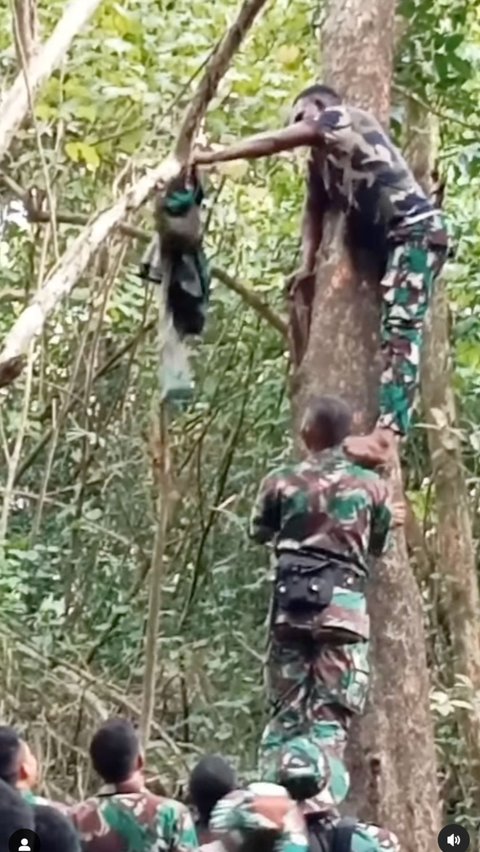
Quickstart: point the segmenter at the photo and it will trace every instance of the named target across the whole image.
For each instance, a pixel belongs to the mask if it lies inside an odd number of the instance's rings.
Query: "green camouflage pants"
[[[322,614],[324,625],[322,630],[301,635],[279,632],[285,625],[274,625],[267,661],[267,691],[272,711],[272,717],[265,730],[261,741],[259,759],[263,778],[278,782],[278,755],[295,737],[302,736],[311,743],[311,755],[318,755],[319,800],[326,807],[339,804],[346,797],[349,787],[349,775],[343,760],[347,735],[352,716],[363,712],[367,695],[369,676],[368,651],[368,620],[364,594],[335,589],[331,605]],[[350,628],[364,626],[363,636]],[[335,613],[338,628],[334,621],[330,613]]]
[[[399,231],[392,235],[392,246],[389,254],[387,270],[381,283],[382,295],[381,343],[383,360],[380,394],[380,410],[379,425],[390,428],[403,435],[408,431],[416,388],[425,315],[430,302],[434,283],[445,262],[447,250],[447,236],[442,215],[438,214],[411,227],[403,234]]]

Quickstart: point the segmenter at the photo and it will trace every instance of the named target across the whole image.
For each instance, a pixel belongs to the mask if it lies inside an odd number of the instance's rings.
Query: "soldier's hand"
[[[298,288],[305,284],[311,284],[312,288],[315,283],[315,272],[304,267],[301,267],[297,270],[286,279],[285,286],[285,292],[288,297],[292,298]]]

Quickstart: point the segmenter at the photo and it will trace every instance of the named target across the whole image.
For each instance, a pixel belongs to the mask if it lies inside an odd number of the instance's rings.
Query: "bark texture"
[[[440,278],[437,283],[427,324],[422,362],[421,395],[430,451],[437,517],[436,556],[437,569],[442,578],[442,611],[446,616],[453,655],[452,683],[459,674],[465,681],[464,696],[471,704],[471,710],[457,709],[459,733],[467,747],[473,794],[476,806],[480,810],[480,705],[478,699],[480,692],[480,600],[468,489],[463,462],[454,389],[449,329],[449,310],[444,280]],[[434,167],[435,147],[432,123],[414,104],[413,120],[408,123],[415,129],[410,135],[412,143],[410,154],[413,168],[425,187],[433,189],[430,178]]]
[[[385,825],[399,835],[404,852],[434,852],[439,825],[439,809],[433,729],[429,708],[429,685],[420,595],[408,562],[404,534],[399,534],[387,560],[374,568],[368,602],[372,619],[371,684],[367,713],[352,730],[350,756],[352,787],[349,809],[365,819]],[[321,392],[339,393],[355,407],[357,429],[373,426],[378,409],[379,351],[379,279],[381,263],[365,252],[345,248],[354,244],[358,222],[348,222],[346,241],[342,221],[328,213],[319,260],[310,334],[304,357],[293,378],[294,413],[298,415],[310,394]],[[338,90],[350,103],[369,109],[388,127],[394,32],[395,0],[328,0],[323,35],[323,54],[326,82]],[[396,488],[401,483],[397,473]]]

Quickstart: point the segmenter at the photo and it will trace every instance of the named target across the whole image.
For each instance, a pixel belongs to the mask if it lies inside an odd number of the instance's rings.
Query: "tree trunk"
[[[438,279],[427,324],[421,375],[421,393],[431,459],[437,517],[436,558],[439,572],[442,578],[442,602],[446,614],[453,654],[452,683],[459,674],[464,680],[463,697],[471,704],[471,709],[459,708],[457,713],[460,735],[466,746],[476,807],[480,810],[480,709],[477,697],[480,693],[480,633],[478,627],[480,612],[480,599],[476,569],[476,558],[471,521],[468,491],[463,464],[461,442],[459,435],[453,381],[449,333],[449,312],[444,280]],[[431,174],[434,149],[431,137],[418,135],[419,144],[415,148],[418,176],[424,180]],[[417,128],[422,119],[417,117]]]
[[[364,717],[352,729],[350,755],[352,778],[350,806],[361,817],[396,831],[406,852],[434,852],[437,848],[436,837],[440,826],[433,728],[429,710],[429,681],[426,659],[421,600],[409,563],[403,534],[398,534],[388,559],[374,567],[368,603],[372,620],[371,683],[369,703]],[[310,393],[337,393],[349,401],[355,409],[357,429],[373,426],[378,409],[379,360],[379,263],[366,254],[346,250],[342,221],[328,213],[320,254],[310,333],[305,355],[293,378],[293,406],[296,419]],[[347,101],[371,110],[388,127],[394,30],[395,0],[328,0],[323,36],[326,82],[339,90]]]

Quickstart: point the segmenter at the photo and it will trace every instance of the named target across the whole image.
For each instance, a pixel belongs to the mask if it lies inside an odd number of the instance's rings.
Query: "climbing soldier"
[[[386,237],[388,252],[387,268],[381,283],[382,300],[381,341],[383,360],[378,418],[376,426],[370,435],[348,438],[346,451],[358,461],[373,464],[389,462],[395,454],[396,441],[408,431],[417,380],[424,319],[431,296],[434,282],[444,263],[447,251],[447,237],[443,216],[417,183],[401,154],[374,117],[365,111],[342,104],[336,92],[324,85],[314,85],[302,92],[294,103],[291,126],[279,130],[263,133],[214,152],[194,152],[195,164],[208,164],[241,158],[254,159],[305,146],[312,149],[308,167],[307,192],[302,233],[303,267],[293,278],[293,290],[300,288],[305,305],[312,302],[317,253],[322,239],[323,216],[328,207],[355,213],[365,235],[375,229]]]
[[[389,530],[394,520],[387,485],[375,471],[360,466],[345,455],[341,445],[350,432],[352,414],[346,404],[334,397],[320,397],[310,402],[300,430],[309,455],[305,461],[276,470],[263,480],[251,518],[251,535],[258,543],[273,543],[276,575],[273,600],[267,678],[272,717],[263,735],[260,751],[260,768],[266,780],[285,784],[294,768],[300,789],[288,788],[299,800],[314,797],[325,807],[339,804],[347,794],[350,780],[343,759],[347,733],[353,715],[363,712],[368,686],[368,660],[369,618],[366,611],[365,585],[369,570],[368,556],[380,556],[386,547]],[[297,736],[307,737],[311,745],[308,764],[293,760],[285,779],[281,767],[285,747]],[[309,768],[319,763],[317,775],[323,779],[320,790]],[[402,506],[395,507],[395,521],[402,522]]]

